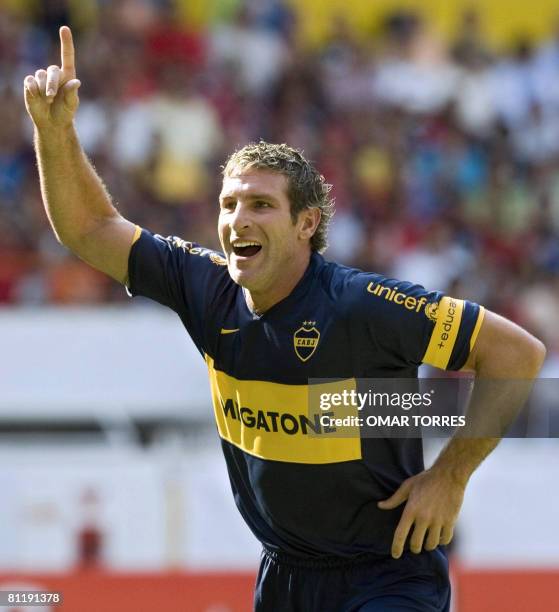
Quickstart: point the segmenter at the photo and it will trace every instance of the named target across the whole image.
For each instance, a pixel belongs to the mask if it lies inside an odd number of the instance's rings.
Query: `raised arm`
[[[61,54],[61,67],[54,65],[36,71],[35,76],[29,75],[24,79],[24,92],[26,108],[35,126],[35,144],[42,196],[48,218],[59,241],[88,263],[122,283],[126,282],[128,274],[128,258],[136,227],[120,215],[111,203],[111,199],[102,182],[83,152],[73,123],[74,116],[79,105],[78,92],[81,83],[76,77],[74,48],[70,28],[63,26],[60,30]]]

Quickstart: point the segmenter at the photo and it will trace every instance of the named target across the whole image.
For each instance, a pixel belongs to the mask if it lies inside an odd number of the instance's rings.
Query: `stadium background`
[[[234,509],[212,422],[203,364],[172,314],[141,300],[129,301],[121,287],[84,266],[55,242],[42,210],[28,121],[22,104],[21,85],[24,75],[58,60],[57,26],[71,24],[75,35],[81,104],[77,122],[81,140],[125,216],[154,231],[217,246],[215,229],[219,166],[234,147],[259,138],[301,146],[333,184],[338,206],[327,257],[474,299],[524,325],[544,340],[549,350],[543,376],[559,377],[559,9],[554,1],[391,1],[190,1],[5,0],[0,5],[0,309],[0,484],[0,587],[32,585],[63,589],[68,612],[147,610],[222,612],[248,610],[258,548]],[[452,556],[458,612],[551,610],[556,604],[555,585],[559,576],[559,538],[552,509],[558,507],[556,440],[506,440],[475,475],[468,490]]]

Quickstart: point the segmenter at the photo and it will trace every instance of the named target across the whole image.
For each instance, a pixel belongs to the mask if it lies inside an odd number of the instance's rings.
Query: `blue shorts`
[[[365,555],[352,559],[329,557],[321,559],[302,559],[281,553],[263,551],[255,592],[255,612],[448,612],[450,604],[450,587],[447,558],[443,550],[439,548],[434,551],[425,551],[418,555],[405,551],[400,559]]]

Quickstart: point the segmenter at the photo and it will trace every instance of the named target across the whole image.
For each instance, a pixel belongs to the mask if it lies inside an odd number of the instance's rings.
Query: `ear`
[[[299,221],[300,225],[299,236],[300,240],[310,240],[316,231],[321,219],[321,212],[319,208],[313,207],[304,209],[299,214]]]

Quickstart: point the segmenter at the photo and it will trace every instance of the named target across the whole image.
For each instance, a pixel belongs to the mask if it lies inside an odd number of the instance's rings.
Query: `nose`
[[[237,234],[241,233],[240,232],[249,228],[251,223],[250,214],[249,208],[246,205],[239,201],[236,206],[230,218],[230,226],[233,231]]]

